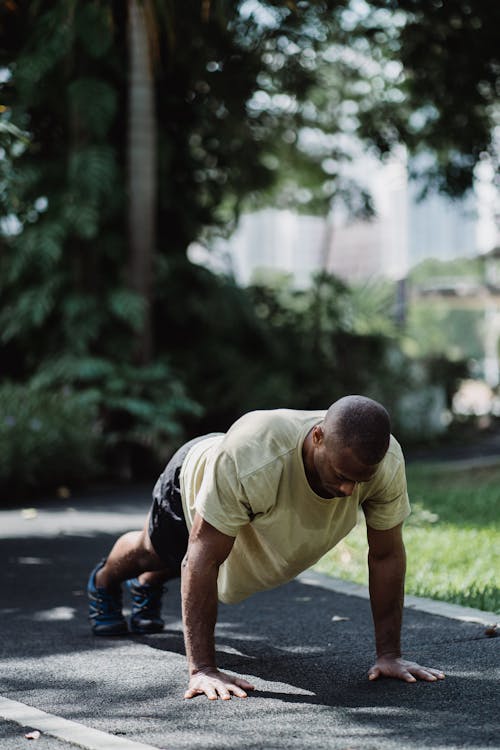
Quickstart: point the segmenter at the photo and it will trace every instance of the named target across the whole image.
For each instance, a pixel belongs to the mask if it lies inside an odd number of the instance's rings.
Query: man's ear
[[[324,438],[324,432],[321,426],[322,425],[316,425],[313,429],[312,435],[313,443],[315,446],[319,445],[323,442]]]

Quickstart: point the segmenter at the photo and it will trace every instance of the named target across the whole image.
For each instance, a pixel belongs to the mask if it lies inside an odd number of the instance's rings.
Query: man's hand
[[[407,682],[416,682],[417,678],[426,681],[434,681],[444,679],[445,675],[442,671],[436,669],[424,667],[416,663],[399,657],[389,656],[382,656],[377,658],[376,662],[367,673],[370,680],[374,680],[381,676],[391,677],[403,680]]]
[[[246,698],[247,694],[244,690],[254,690],[254,686],[242,678],[227,674],[216,669],[199,671],[191,676],[188,689],[184,695],[184,699],[189,699],[199,695],[205,694],[211,700],[216,700],[220,697],[223,700],[229,700],[232,694],[240,698]]]

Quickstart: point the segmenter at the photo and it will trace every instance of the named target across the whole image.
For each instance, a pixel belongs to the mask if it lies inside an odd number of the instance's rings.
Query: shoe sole
[[[164,628],[164,625],[147,628],[136,626],[134,626],[131,622],[129,630],[131,633],[140,634],[151,634],[163,632]]]
[[[96,628],[91,627],[92,633],[96,636],[116,636],[127,635],[129,631],[126,622],[123,627],[116,628],[114,629],[110,628],[109,630]]]

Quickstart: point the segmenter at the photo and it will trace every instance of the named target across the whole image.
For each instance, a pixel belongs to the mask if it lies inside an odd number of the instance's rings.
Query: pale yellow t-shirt
[[[192,527],[195,511],[221,532],[236,538],[230,554],[218,571],[218,596],[223,603],[235,603],[258,591],[275,587],[291,579],[314,563],[345,536],[356,525],[358,506],[362,507],[369,526],[376,529],[390,529],[403,521],[410,512],[402,450],[392,436],[389,449],[371,481],[356,485],[352,495],[345,498],[322,498],[313,491],[307,481],[302,456],[303,441],[313,426],[321,422],[326,412],[278,409],[251,412],[240,418],[225,435],[213,436],[194,444],[184,461],[180,477],[183,506],[188,528]]]

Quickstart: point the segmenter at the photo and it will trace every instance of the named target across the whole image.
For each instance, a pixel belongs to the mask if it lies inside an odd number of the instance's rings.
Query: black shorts
[[[183,510],[180,486],[180,473],[184,459],[192,446],[200,441],[221,433],[213,433],[192,439],[183,445],[172,457],[157,481],[153,490],[153,500],[149,517],[149,536],[155,551],[164,562],[172,577],[180,575],[181,564],[187,550],[189,534]]]

